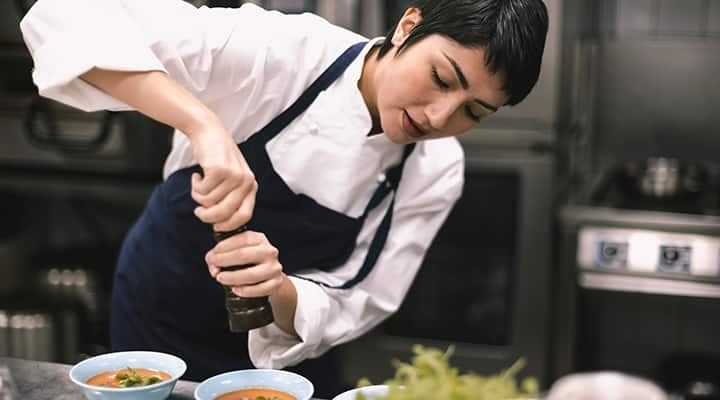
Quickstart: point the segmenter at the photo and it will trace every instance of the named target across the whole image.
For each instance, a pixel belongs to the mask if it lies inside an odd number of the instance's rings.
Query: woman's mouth
[[[417,138],[422,137],[428,133],[424,131],[419,127],[416,124],[410,117],[407,111],[403,110],[401,122],[401,127],[410,137]]]

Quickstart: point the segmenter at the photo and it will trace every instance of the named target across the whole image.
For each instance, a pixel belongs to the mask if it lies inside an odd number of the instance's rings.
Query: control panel
[[[580,269],[610,272],[614,271],[647,274],[652,275],[656,274],[669,277],[698,276],[720,278],[720,237],[707,236],[648,230],[595,227],[580,228],[578,240],[577,262]]]

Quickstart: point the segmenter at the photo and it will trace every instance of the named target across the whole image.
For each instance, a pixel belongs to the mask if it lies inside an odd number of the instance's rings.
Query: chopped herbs
[[[132,367],[126,367],[127,372],[121,372],[116,374],[114,378],[118,380],[117,387],[128,388],[128,387],[143,386],[151,385],[162,381],[161,377],[155,376],[143,377],[138,374]]]

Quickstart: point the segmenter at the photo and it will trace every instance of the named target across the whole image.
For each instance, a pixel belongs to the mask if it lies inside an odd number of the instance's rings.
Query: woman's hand
[[[215,231],[231,231],[247,223],[252,215],[257,187],[253,174],[232,138],[217,115],[193,95],[164,72],[158,71],[117,71],[94,68],[80,76],[83,80],[131,106],[149,117],[178,129],[187,135],[190,140],[194,156],[203,171],[203,176],[195,173],[192,177],[192,197],[200,206],[195,209],[196,216],[205,223],[213,224]]]
[[[213,225],[214,231],[230,231],[247,223],[252,216],[257,188],[257,184],[253,174],[231,136],[218,121],[188,134],[195,158],[203,170],[203,176],[196,173],[192,175],[192,197],[199,205],[195,210],[195,214],[201,221]]]
[[[251,231],[246,231],[227,238],[216,245],[205,257],[212,276],[222,285],[230,286],[235,294],[241,297],[253,297],[272,296],[278,291],[283,283],[284,277],[282,266],[278,259],[278,250],[270,244],[264,234]],[[221,268],[238,265],[251,265],[250,267],[233,271],[223,271]]]
[[[278,251],[268,240],[264,234],[251,231],[245,231],[229,237],[217,244],[206,256],[206,262],[213,277],[223,285],[231,287],[233,292],[240,297],[259,297],[268,296],[272,309],[275,323],[283,330],[289,334],[298,336],[294,326],[294,320],[297,303],[297,292],[293,283],[283,272],[282,266],[278,259]],[[238,265],[252,265],[248,268],[232,271],[223,271],[221,268]]]

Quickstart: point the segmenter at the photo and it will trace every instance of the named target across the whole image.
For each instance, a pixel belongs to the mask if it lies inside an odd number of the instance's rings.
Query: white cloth
[[[87,111],[106,109],[126,111],[129,107],[77,78],[92,67],[129,71],[164,70],[216,112],[238,143],[244,140],[288,107],[318,75],[350,45],[366,39],[311,14],[286,15],[247,4],[238,9],[196,7],[179,0],[39,0],[20,24],[35,64],[33,79],[42,95]],[[431,242],[461,192],[463,180],[463,153],[454,137],[419,143],[406,164],[398,192],[389,237],[372,273],[350,290],[329,289],[303,279],[291,277],[299,295],[294,324],[300,338],[285,334],[275,325],[252,331],[248,341],[251,360],[259,368],[281,368],[322,354],[330,347],[356,338],[381,322],[399,307]],[[369,43],[340,79],[318,97],[311,107],[266,146],[276,171],[296,193],[304,193],[327,207],[354,217],[361,215],[383,170],[399,161],[403,149],[382,135],[367,136],[372,122],[357,85],[366,53],[376,39]],[[299,275],[333,285],[341,284],[355,276],[367,253],[368,246],[390,201],[386,199],[368,218],[358,238],[356,249],[347,263],[331,273],[308,269]],[[164,171],[165,177],[180,168],[195,164],[186,136],[176,131]]]

